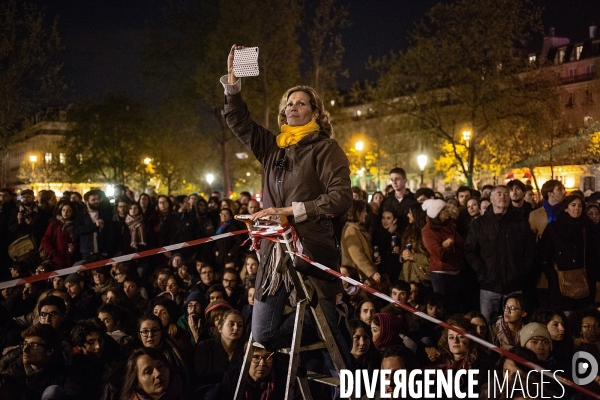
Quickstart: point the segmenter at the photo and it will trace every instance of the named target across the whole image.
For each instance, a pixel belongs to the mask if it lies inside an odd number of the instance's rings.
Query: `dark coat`
[[[244,355],[244,344],[242,340],[238,341],[231,360],[229,360],[227,353],[223,347],[220,337],[199,342],[195,350],[195,357],[194,361],[199,386],[217,384],[222,381],[224,373],[233,369],[241,365]]]
[[[243,234],[224,238],[214,241],[212,244],[212,256],[214,260],[216,269],[219,270],[223,269],[225,264],[229,262],[234,262],[237,268],[241,268],[243,265],[246,252],[246,248],[241,245],[248,238],[248,234]],[[246,225],[240,221],[232,220],[229,226],[226,227],[220,234],[243,230],[247,230]],[[204,246],[210,246],[211,244],[201,245]]]
[[[229,127],[242,143],[249,147],[254,155],[263,166],[264,176],[263,200],[264,208],[291,206],[300,211],[288,219],[295,228],[306,256],[337,271],[340,259],[332,219],[346,213],[350,207],[352,199],[349,164],[347,157],[336,141],[332,140],[326,132],[320,131],[308,134],[295,145],[284,148],[277,147],[275,135],[254,122],[240,94],[227,95],[223,114]],[[341,282],[296,257],[296,268],[314,277],[326,280],[332,284],[323,284],[326,297],[333,296],[341,290]],[[263,293],[262,286],[266,271],[262,260],[257,274],[255,299],[261,300]],[[274,243],[262,240],[260,251],[261,259],[266,261]]]
[[[77,214],[75,222],[75,234],[80,246],[80,251],[85,260],[87,255],[88,256],[94,253],[94,233],[98,232],[98,253],[101,255],[105,253],[110,256],[110,252],[112,248],[112,231],[111,227],[112,217],[110,213],[105,212],[103,208],[99,208],[99,219],[104,220],[104,227],[100,230],[92,220],[88,212],[87,207],[83,207]]]
[[[169,214],[160,227],[158,234],[158,245],[163,247],[168,245],[191,241],[197,238],[197,221],[195,217],[185,211],[184,213],[177,213]],[[185,259],[193,256],[195,252],[195,246],[178,250]]]
[[[497,293],[506,294],[523,289],[524,278],[533,270],[536,254],[536,248],[535,237],[526,221],[516,214],[508,211],[504,214],[495,214],[490,206],[485,214],[473,221],[466,239],[464,250],[465,257],[468,263],[477,274],[481,289]]]
[[[373,246],[378,246],[380,257],[381,255],[381,262],[377,267],[380,273],[388,275],[391,282],[395,282],[399,277],[402,267],[402,263],[400,259],[400,254],[393,254],[392,252],[391,239],[393,235],[397,238],[398,246],[401,246],[401,242],[402,236],[401,232],[397,231],[393,234],[381,226],[379,226],[373,231],[371,241]],[[402,247],[399,251],[402,252]]]

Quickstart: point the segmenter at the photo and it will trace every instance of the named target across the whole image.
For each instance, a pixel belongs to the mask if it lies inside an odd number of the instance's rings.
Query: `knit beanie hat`
[[[436,218],[439,214],[446,206],[446,202],[440,199],[428,199],[423,202],[422,208],[431,219]]]
[[[550,349],[552,349],[552,341],[551,336],[546,326],[540,323],[532,322],[522,327],[520,334],[520,341],[521,347],[525,347],[527,342],[532,338],[536,336],[546,337],[550,342]]]
[[[374,318],[376,318],[379,322],[380,331],[380,335],[374,343],[375,347],[379,349],[389,344],[393,341],[399,338],[401,332],[402,324],[402,316],[398,316],[387,313],[377,313]]]
[[[204,305],[206,297],[201,292],[197,291],[190,292],[186,299],[185,304],[187,304],[192,301],[195,301],[199,303]]]

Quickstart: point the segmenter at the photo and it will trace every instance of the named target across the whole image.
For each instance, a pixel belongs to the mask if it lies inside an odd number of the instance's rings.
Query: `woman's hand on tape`
[[[256,221],[257,220],[264,217],[272,215],[283,215],[288,216],[293,215],[293,210],[291,206],[287,207],[279,208],[272,207],[259,211],[253,214],[252,215],[252,220]]]

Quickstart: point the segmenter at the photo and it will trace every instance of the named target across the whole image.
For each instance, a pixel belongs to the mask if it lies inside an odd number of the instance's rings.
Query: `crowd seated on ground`
[[[406,187],[406,175],[401,168],[393,169],[389,189],[369,196],[358,187],[348,216],[340,216],[341,273],[390,295],[397,302],[390,304],[345,281],[337,298],[338,325],[349,341],[351,369],[473,369],[515,372],[528,369],[456,332],[414,315],[415,309],[553,371],[562,370],[561,376],[571,378],[571,357],[582,349],[600,359],[600,305],[596,285],[600,275],[599,197],[576,191],[568,195],[559,180],[544,183],[539,202],[525,196],[532,189],[518,180],[479,192],[463,186],[450,200],[429,189],[412,193]],[[232,399],[239,376],[251,326],[258,258],[246,242],[247,234],[166,253],[3,289],[0,304],[0,399]],[[60,200],[48,190],[36,194],[45,201],[42,213],[31,190],[22,190],[19,202],[10,189],[2,189],[0,260],[0,277],[5,280],[27,277],[121,255],[241,229],[233,218],[236,213],[259,210],[260,203],[244,192],[238,201],[220,198],[217,192],[207,199],[195,194],[174,197],[141,195],[137,200],[122,186],[113,205],[99,189],[81,195],[66,192]],[[281,399],[285,381],[278,373],[287,366],[287,356],[256,347],[246,381],[245,398]],[[44,251],[19,252],[10,243],[29,240]],[[303,365],[316,365],[327,371],[319,351],[302,359]],[[600,394],[600,376],[585,387]],[[317,398],[331,398],[329,389],[322,389]],[[482,397],[487,395],[487,385],[480,385]]]

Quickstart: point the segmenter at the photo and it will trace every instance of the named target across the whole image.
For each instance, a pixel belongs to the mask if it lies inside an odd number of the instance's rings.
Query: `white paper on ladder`
[[[236,77],[256,76],[259,75],[258,59],[259,49],[258,47],[251,47],[238,50],[234,50],[234,59],[233,61],[234,73]]]

